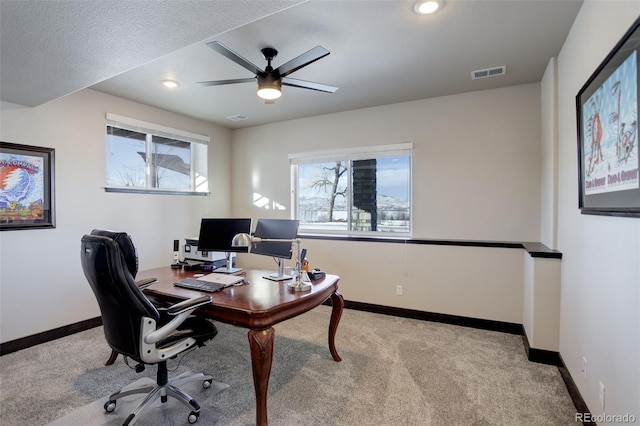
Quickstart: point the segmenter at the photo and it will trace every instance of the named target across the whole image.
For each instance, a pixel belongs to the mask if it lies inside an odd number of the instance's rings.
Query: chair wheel
[[[202,384],[203,388],[206,389],[210,388],[212,384],[212,380],[204,380]]]
[[[191,424],[195,424],[197,421],[199,417],[200,413],[198,412],[193,411],[189,414],[188,418],[188,422]]]
[[[107,401],[104,405],[104,408],[107,413],[110,413],[114,411],[116,407],[116,401],[114,400]]]

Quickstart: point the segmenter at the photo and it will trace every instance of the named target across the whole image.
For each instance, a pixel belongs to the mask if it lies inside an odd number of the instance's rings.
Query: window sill
[[[185,191],[175,190],[156,189],[140,188],[109,187],[108,187],[105,187],[105,192],[127,193],[150,194],[175,195],[200,196],[208,196],[210,192]]]

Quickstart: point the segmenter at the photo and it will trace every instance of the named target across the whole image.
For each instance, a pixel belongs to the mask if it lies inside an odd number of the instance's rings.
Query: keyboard
[[[136,281],[136,285],[139,286],[146,286],[146,285],[157,281],[157,278],[153,277],[149,278],[147,278]]]
[[[216,292],[225,288],[225,285],[218,283],[195,279],[196,278],[185,278],[173,283],[177,286],[189,289],[208,292]]]

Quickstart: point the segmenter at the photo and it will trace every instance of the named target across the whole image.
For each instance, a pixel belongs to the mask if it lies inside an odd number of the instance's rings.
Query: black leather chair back
[[[141,317],[148,317],[153,319],[157,322],[160,318],[159,313],[137,286],[121,252],[119,244],[109,237],[97,235],[86,235],[82,237],[81,250],[81,262],[84,273],[94,293],[100,307],[105,337],[111,348],[140,362],[139,358],[141,326]]]
[[[125,232],[114,231],[110,230],[94,229],[91,233],[91,235],[96,235],[108,237],[114,240],[119,246],[121,252],[125,259],[127,267],[134,279],[137,274],[139,265],[138,260],[137,250],[135,245],[129,234]]]

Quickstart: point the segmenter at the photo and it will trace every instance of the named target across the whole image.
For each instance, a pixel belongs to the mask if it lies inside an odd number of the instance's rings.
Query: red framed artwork
[[[46,228],[55,228],[54,190],[54,149],[4,142],[0,142],[0,231]]]

